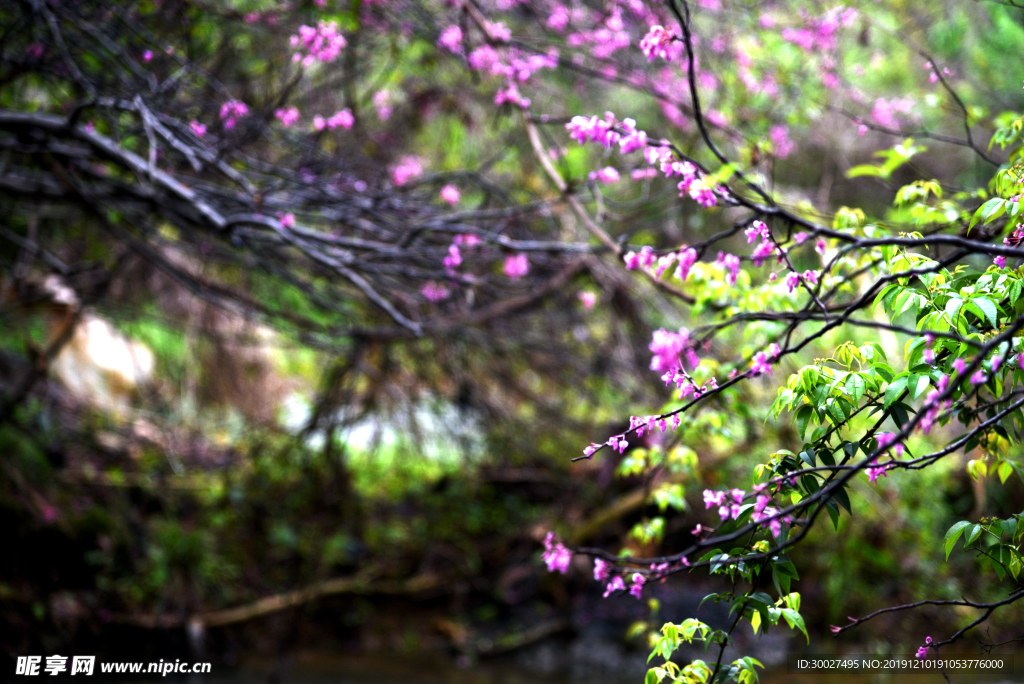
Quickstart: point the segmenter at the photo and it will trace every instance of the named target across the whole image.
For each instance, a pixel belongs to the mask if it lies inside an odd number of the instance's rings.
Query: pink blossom
[[[453,244],[449,246],[448,253],[443,260],[444,268],[451,274],[462,262],[462,257],[458,246]]]
[[[896,438],[895,433],[884,432],[886,433],[879,433],[876,438],[879,449],[883,449],[894,442]],[[893,446],[893,450],[898,458],[904,453],[905,448],[902,443],[897,443]]]
[[[704,490],[703,497],[707,510],[715,506],[721,506],[725,500],[726,492],[722,491]]]
[[[827,244],[825,240],[819,237],[815,244],[815,251],[823,256],[827,248]]]
[[[963,358],[956,358],[952,364],[952,368],[959,374],[963,374],[965,369],[966,363]]]
[[[504,272],[506,276],[514,280],[518,280],[527,274],[529,270],[529,262],[526,253],[520,253],[506,258],[504,265]]]
[[[246,104],[236,100],[230,100],[222,104],[220,111],[220,118],[224,123],[224,128],[229,130],[235,127],[237,120],[248,113],[248,108]]]
[[[596,302],[596,294],[590,291],[580,291],[577,296],[585,308],[589,310],[593,308]]]
[[[300,117],[299,110],[293,106],[286,109],[284,108],[277,109],[275,112],[275,116],[281,123],[285,127],[289,127],[295,123]]]
[[[472,248],[480,245],[484,242],[477,236],[472,234],[459,234],[454,237],[453,241],[455,244],[463,246],[467,248]]]
[[[507,102],[523,109],[528,108],[531,103],[530,99],[522,96],[518,89],[518,86],[514,83],[509,83],[505,89],[497,91],[494,100],[495,106],[500,106]]]
[[[313,125],[317,131],[321,131],[326,127],[326,122],[322,115],[316,114],[313,119]]]
[[[564,31],[569,20],[569,10],[563,5],[559,4],[554,7],[547,21],[547,26],[553,30],[559,33]]]
[[[639,573],[634,573],[631,578],[632,582],[631,586],[629,590],[630,594],[639,600],[642,598],[642,589],[645,582],[645,579],[643,575]]]
[[[386,90],[381,90],[374,95],[372,102],[376,113],[379,120],[383,122],[389,120],[393,112],[392,99],[392,94]]]
[[[768,359],[765,353],[759,351],[754,356],[751,362],[751,372],[752,376],[756,376],[764,374],[772,374],[772,366],[768,361]]]
[[[768,227],[763,221],[755,220],[750,227],[745,230],[745,234],[748,239],[748,244],[755,242],[757,239],[766,240],[769,238],[770,233]]]
[[[295,226],[295,218],[294,214],[289,212],[290,213],[279,213],[278,216],[279,221],[283,227],[288,228]]]
[[[607,585],[603,596],[606,598],[616,591],[625,590],[625,585],[621,576],[615,575]]]
[[[689,191],[689,196],[700,205],[706,208],[710,208],[715,206],[717,202],[715,193],[707,184],[704,178],[695,180],[690,186]]]
[[[667,60],[671,60],[675,55],[676,50],[672,50],[672,42],[676,35],[670,30],[660,25],[654,25],[640,42],[640,48],[649,61],[653,61],[657,57]]]
[[[327,128],[332,130],[340,126],[341,127],[346,129],[351,129],[354,124],[354,116],[348,108],[346,108],[337,112],[327,119],[326,124]]]
[[[292,59],[307,68],[313,65],[317,61],[327,63],[335,61],[346,44],[346,39],[339,33],[336,22],[328,22],[320,21],[316,28],[304,25],[299,27],[298,34],[291,36],[290,41],[291,47],[296,49]]]
[[[785,284],[791,294],[799,283],[801,279],[801,277],[798,273],[790,271],[787,275],[785,280]]]
[[[653,179],[657,176],[658,172],[656,168],[647,168],[645,169],[634,169],[631,173],[631,178],[636,181]]]
[[[775,125],[770,128],[769,135],[772,141],[775,152],[775,156],[780,159],[784,159],[794,152],[795,145],[788,135],[789,130],[787,126],[783,125]]]
[[[192,120],[189,125],[192,132],[198,137],[204,137],[206,133],[206,126],[202,124],[195,120]]]
[[[463,50],[462,44],[463,36],[461,28],[456,25],[452,25],[445,28],[441,33],[437,43],[439,47],[442,47],[455,54],[461,54]]]
[[[1006,262],[1005,256],[999,255],[993,259],[993,263],[1000,268],[1005,268]]]
[[[727,270],[726,281],[731,286],[735,286],[738,276],[739,269],[741,264],[739,257],[731,254],[727,254],[720,252],[718,256],[717,263],[721,264]]]
[[[554,533],[549,531],[546,536],[544,541],[545,551],[542,555],[542,559],[547,565],[549,572],[557,571],[564,575],[566,572],[571,561],[572,553],[560,542],[556,542]]]
[[[392,179],[395,186],[402,186],[406,184],[423,173],[422,163],[419,157],[409,155],[401,158],[397,165],[392,169]]]
[[[988,379],[986,374],[983,369],[979,369],[972,375],[970,380],[972,384],[979,385],[983,385]]]
[[[609,576],[612,565],[601,559],[598,558],[594,560],[594,565],[593,576],[596,581],[604,581]]]
[[[430,281],[425,284],[421,290],[421,294],[427,299],[432,302],[442,301],[450,296],[448,288],[433,281]]]
[[[508,43],[511,39],[511,30],[502,23],[501,22],[487,23],[487,32],[493,40]]]
[[[675,371],[683,367],[682,357],[686,356],[687,363],[692,366],[696,365],[697,358],[692,355],[692,350],[690,346],[688,331],[684,328],[680,328],[677,334],[664,329],[659,329],[653,333],[649,349],[654,355],[651,360],[650,369],[657,372]]]
[[[153,56],[153,52],[152,51],[147,49],[143,54],[142,57],[144,62],[147,63],[151,61]]]
[[[808,237],[807,233],[802,231],[793,235],[794,242],[799,245],[806,241]]]
[[[678,261],[677,267],[674,276],[678,279],[682,281],[686,280],[692,267],[696,262],[698,258],[697,252],[693,249],[683,247],[679,252],[677,257]]]
[[[604,184],[612,184],[618,182],[620,178],[619,172],[613,167],[609,166],[595,172],[591,172],[589,176],[591,180],[596,180]]]
[[[449,184],[443,187],[440,192],[440,198],[444,201],[451,205],[457,204],[460,200],[461,195],[459,189],[454,185]]]

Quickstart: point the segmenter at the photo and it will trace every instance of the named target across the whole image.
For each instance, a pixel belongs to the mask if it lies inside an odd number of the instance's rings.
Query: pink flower
[[[392,94],[386,90],[381,90],[375,94],[372,100],[378,119],[383,122],[389,120],[393,112],[392,99]]]
[[[427,299],[432,302],[442,301],[450,296],[449,290],[444,286],[432,281],[427,282],[421,290],[421,294]]]
[[[572,553],[560,542],[556,542],[554,533],[549,531],[546,536],[544,541],[545,551],[542,555],[542,559],[547,565],[549,572],[557,571],[565,575],[572,557]]]
[[[775,152],[775,156],[780,159],[784,159],[795,151],[795,145],[788,135],[789,130],[787,126],[783,125],[775,125],[770,128],[769,135],[772,141]]]
[[[467,248],[472,248],[478,246],[484,242],[481,239],[475,235],[471,234],[459,234],[454,237],[453,241],[455,244],[463,246]]]
[[[354,117],[349,108],[346,108],[337,112],[327,119],[326,123],[327,129],[333,129],[339,127],[345,128],[346,130],[351,129],[354,124]]]
[[[717,262],[724,266],[728,272],[726,276],[727,283],[731,286],[735,286],[738,276],[738,272],[741,264],[739,257],[731,254],[727,254],[720,252],[718,256]]]
[[[625,590],[625,585],[621,576],[615,575],[607,585],[603,596],[606,598],[616,591]]]
[[[644,55],[652,62],[657,56],[670,61],[673,58],[675,50],[672,49],[672,42],[676,35],[670,30],[660,25],[654,25],[640,42],[640,47]]]
[[[1005,268],[1006,262],[1005,256],[999,255],[993,259],[993,263],[1000,268]]]
[[[692,248],[681,248],[677,256],[678,264],[674,276],[678,279],[682,281],[686,280],[692,267],[697,260],[698,256],[696,251]]]
[[[589,310],[593,308],[596,302],[596,294],[590,291],[580,291],[577,296],[585,308]]]
[[[457,267],[461,264],[462,260],[459,248],[458,246],[453,244],[449,246],[448,255],[444,257],[443,262],[445,268],[451,275]]]
[[[966,363],[963,358],[956,358],[952,364],[952,368],[959,374],[963,374],[965,370]]]
[[[514,280],[518,280],[527,274],[529,270],[529,262],[526,253],[520,253],[506,258],[504,265],[504,272],[506,276]]]
[[[326,122],[322,115],[318,114],[314,116],[313,121],[314,128],[318,131],[321,131],[326,127]]]
[[[224,128],[228,130],[235,128],[237,120],[248,113],[248,108],[246,104],[236,100],[230,100],[222,104],[220,111],[220,118],[224,123]]]
[[[407,155],[399,160],[398,164],[392,169],[392,179],[395,186],[403,186],[422,174],[423,170],[420,158],[415,156]]]
[[[806,241],[808,237],[807,233],[802,231],[793,235],[794,242],[799,245]]]
[[[144,62],[147,63],[151,61],[153,56],[153,52],[152,51],[147,49],[143,54],[142,57]]]
[[[754,356],[751,362],[751,372],[752,376],[756,376],[764,374],[772,374],[772,366],[768,361],[767,357],[764,352],[759,351]]]
[[[726,492],[722,491],[704,490],[703,495],[704,500],[707,510],[715,506],[721,506],[725,500]]]
[[[444,186],[440,192],[440,198],[449,204],[453,205],[457,204],[460,200],[461,195],[459,189],[455,186],[450,184],[445,186]]]
[[[455,54],[461,54],[463,50],[462,44],[463,36],[461,28],[456,25],[452,25],[445,28],[441,33],[437,43],[439,47],[442,47]]]
[[[288,228],[295,226],[295,218],[294,214],[289,212],[290,213],[279,213],[278,216],[279,221],[283,227]]]
[[[205,125],[200,123],[196,120],[192,120],[189,125],[191,130],[197,137],[201,137],[205,136],[207,130]]]
[[[591,172],[589,176],[591,180],[596,180],[604,184],[610,184],[618,182],[620,178],[619,172],[614,167],[608,166],[596,172]]]
[[[645,582],[645,579],[643,575],[639,573],[634,573],[632,576],[632,584],[630,588],[630,594],[639,600],[642,598],[642,588]]]
[[[798,273],[790,271],[787,275],[785,280],[785,284],[791,294],[799,283],[801,279],[801,277]]]
[[[282,108],[275,111],[275,116],[281,123],[285,127],[289,127],[295,123],[300,117],[299,110],[293,106],[286,109]]]
[[[320,21],[316,28],[304,25],[299,27],[299,33],[290,37],[290,46],[297,49],[292,58],[293,62],[301,62],[304,68],[308,68],[318,61],[325,63],[332,62],[337,59],[341,51],[346,45],[346,39],[339,33],[336,22],[328,22]]]

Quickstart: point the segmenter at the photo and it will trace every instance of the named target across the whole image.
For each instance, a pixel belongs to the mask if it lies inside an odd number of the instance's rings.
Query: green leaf
[[[804,635],[809,645],[809,636],[807,632],[804,620],[801,615],[797,611],[790,608],[783,608],[781,611],[784,618],[785,618],[791,629],[798,629],[805,634]]]
[[[888,409],[891,404],[896,401],[907,387],[909,378],[906,373],[902,373],[895,377],[889,384],[886,389],[884,397],[884,408]]]
[[[973,542],[979,538],[984,529],[982,525],[978,524],[974,524],[966,534],[965,543],[965,548],[970,546]]]
[[[944,545],[947,561],[953,547],[965,528],[972,524],[967,521],[959,521],[952,526],[947,532],[944,539]]]
[[[1006,200],[1002,198],[992,198],[981,205],[975,213],[969,225],[969,229],[973,227],[979,220],[983,223],[987,223],[1005,212],[1006,208]]]
[[[810,405],[805,404],[797,411],[794,417],[794,420],[797,426],[801,440],[802,440],[806,431],[813,410]]]
[[[993,328],[997,328],[997,318],[998,310],[996,304],[990,299],[986,297],[979,297],[971,300],[975,304],[983,311],[990,324]]]
[[[859,404],[866,388],[866,383],[863,377],[858,373],[851,373],[847,376],[844,389],[847,395],[850,396],[855,404]]]
[[[911,391],[911,399],[916,401],[930,386],[930,378],[925,375],[913,375],[910,379],[909,384]]]

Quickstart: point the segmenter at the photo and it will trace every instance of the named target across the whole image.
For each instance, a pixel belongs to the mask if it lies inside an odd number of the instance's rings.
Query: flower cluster
[[[801,274],[791,271],[787,276],[785,282],[789,292],[792,293],[801,281],[809,286],[816,285],[818,281],[818,272],[813,270],[808,270]]]
[[[706,509],[717,507],[722,521],[738,518],[741,512],[742,504],[744,498],[746,494],[745,490],[734,489],[729,492],[722,491],[704,490],[703,495]],[[731,497],[732,501],[728,501]]]
[[[191,130],[197,137],[201,137],[205,136],[207,130],[205,125],[200,123],[196,120],[192,120],[189,125]]]
[[[455,54],[461,54],[463,51],[462,43],[463,39],[463,33],[460,27],[456,25],[452,25],[445,28],[441,33],[437,42],[438,46],[443,48]]]
[[[674,372],[682,368],[684,359],[690,368],[696,367],[699,362],[689,338],[688,331],[683,327],[676,333],[663,329],[659,329],[653,333],[649,349],[654,355],[651,360],[650,369],[657,372]]]
[[[681,46],[674,42],[677,36],[673,31],[660,25],[656,25],[651,27],[640,43],[641,50],[650,62],[659,57],[670,62],[679,56]]]
[[[772,373],[772,362],[776,361],[781,353],[781,350],[778,344],[772,342],[766,352],[760,351],[755,354],[751,362],[751,376],[756,376]]]
[[[449,184],[444,186],[440,192],[440,198],[447,203],[451,205],[454,205],[459,203],[461,196],[459,189],[454,185]]]
[[[290,127],[299,120],[300,116],[298,109],[293,106],[286,108],[280,108],[275,111],[275,116],[281,123],[285,127]]]
[[[545,551],[542,555],[542,559],[547,565],[549,572],[557,571],[564,575],[567,570],[573,554],[560,542],[556,542],[554,533],[549,531],[544,540]]]
[[[607,60],[617,51],[629,47],[630,43],[630,38],[623,21],[620,8],[615,7],[605,20],[603,25],[591,31],[573,33],[567,36],[567,46],[574,48],[579,48],[587,46],[591,55],[600,60]]]
[[[325,128],[332,130],[338,127],[347,129],[351,129],[354,124],[354,116],[348,108],[346,108],[337,112],[325,120],[322,116],[316,115],[313,120],[314,128],[319,131]]]
[[[506,276],[514,280],[517,280],[525,276],[528,272],[530,267],[528,258],[525,253],[520,253],[515,255],[511,255],[506,258],[504,265],[504,272]]]
[[[432,281],[430,281],[424,285],[420,291],[423,296],[430,302],[437,302],[442,301],[450,296],[450,291],[444,286]]]
[[[731,286],[735,286],[737,281],[740,264],[740,258],[735,255],[719,252],[716,263],[722,266],[727,270],[726,281]]]
[[[456,268],[462,263],[462,259],[459,247],[455,244],[449,245],[448,254],[443,258],[443,263],[447,273],[451,276],[454,276]]]
[[[930,636],[926,636],[925,645],[919,648],[915,654],[917,658],[922,659],[926,658],[928,654],[929,648],[932,642],[932,638]]]
[[[951,405],[951,401],[938,402],[938,397],[948,388],[949,380],[949,376],[943,374],[938,381],[935,389],[931,390],[926,396],[925,404],[928,408],[918,424],[918,428],[925,434],[929,433],[940,413],[946,411]]]
[[[581,145],[591,141],[595,142],[609,148],[617,144],[620,146],[620,153],[627,154],[646,148],[648,141],[647,132],[636,129],[636,121],[628,117],[619,123],[613,112],[607,111],[603,120],[595,116],[589,118],[582,116],[574,116],[566,126],[571,138],[578,141]]]
[[[755,220],[750,227],[746,229],[745,234],[748,239],[748,244],[760,239],[759,243],[754,249],[751,259],[755,266],[761,266],[766,259],[776,255],[777,249],[780,256],[783,252],[782,248],[775,245],[772,240],[770,230],[764,222],[759,220]]]
[[[249,111],[248,107],[245,103],[235,100],[230,100],[222,104],[220,111],[220,118],[223,122],[224,128],[229,130],[234,128],[238,119],[246,115]]]
[[[392,180],[395,186],[402,186],[406,184],[423,173],[422,160],[418,157],[410,155],[401,158],[398,163],[392,170]]]
[[[290,37],[290,45],[297,50],[293,55],[293,62],[301,62],[303,67],[309,68],[317,61],[327,63],[332,62],[337,59],[346,44],[346,39],[339,33],[336,22],[327,22],[321,21],[316,28],[304,25],[299,27],[298,34]]]

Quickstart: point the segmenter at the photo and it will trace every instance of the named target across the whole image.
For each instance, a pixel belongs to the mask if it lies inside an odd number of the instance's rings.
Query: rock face
[[[75,328],[71,337],[49,367],[56,377],[75,397],[123,419],[128,413],[134,396],[140,387],[152,379],[154,370],[154,356],[148,347],[119,333],[105,320],[93,314],[85,313]]]

